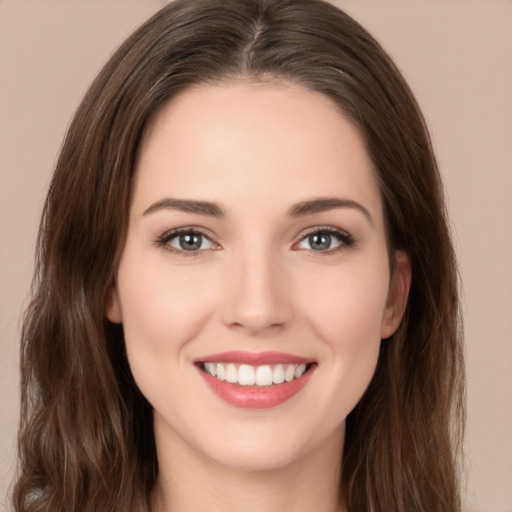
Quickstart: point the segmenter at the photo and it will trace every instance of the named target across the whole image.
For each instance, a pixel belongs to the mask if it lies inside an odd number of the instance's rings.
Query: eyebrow
[[[220,218],[224,218],[226,215],[224,209],[219,205],[212,202],[186,199],[164,198],[154,203],[143,212],[143,217],[156,211],[168,209]],[[301,202],[293,206],[289,211],[288,216],[293,217],[301,217],[340,208],[351,208],[360,211],[372,225],[373,220],[368,210],[358,202],[349,199],[341,198],[329,198],[325,197]]]
[[[143,212],[143,216],[147,215],[156,211],[169,209],[172,210],[176,210],[188,213],[192,213],[216,217],[225,217],[225,212],[218,204],[207,201],[202,201],[185,199],[165,198],[154,203]]]
[[[349,208],[358,210],[364,215],[371,224],[373,224],[373,220],[368,210],[364,206],[357,202],[350,199],[342,198],[335,198],[325,197],[301,202],[292,207],[292,208],[289,212],[289,217],[301,217],[340,208]]]

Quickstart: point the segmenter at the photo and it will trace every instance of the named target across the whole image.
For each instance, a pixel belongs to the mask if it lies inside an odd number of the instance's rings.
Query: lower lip
[[[200,369],[197,369],[211,390],[224,401],[233,406],[240,408],[261,409],[275,407],[285,402],[301,391],[307,383],[316,366],[313,366],[300,377],[289,382],[268,386],[243,386],[225,381],[221,381]]]

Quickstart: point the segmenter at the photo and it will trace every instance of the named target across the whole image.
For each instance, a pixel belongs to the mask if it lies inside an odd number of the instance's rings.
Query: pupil
[[[180,236],[180,245],[184,250],[189,251],[196,250],[200,249],[201,245],[201,235],[195,234],[184,234]]]
[[[309,242],[312,249],[317,250],[325,250],[330,248],[331,242],[331,236],[327,234],[323,233],[323,234],[316,233],[309,236]]]

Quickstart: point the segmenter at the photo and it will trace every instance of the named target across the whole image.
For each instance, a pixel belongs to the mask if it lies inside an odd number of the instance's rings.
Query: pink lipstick
[[[258,353],[243,351],[232,351],[209,355],[195,360],[195,364],[201,376],[212,391],[222,399],[231,405],[242,408],[268,408],[277,406],[286,401],[303,389],[317,365],[315,361],[299,356],[277,352],[262,352]]]

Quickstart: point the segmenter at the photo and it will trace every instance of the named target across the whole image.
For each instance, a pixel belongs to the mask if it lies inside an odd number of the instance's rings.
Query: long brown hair
[[[445,215],[442,186],[425,123],[414,98],[394,64],[378,44],[359,24],[329,3],[318,0],[177,0],[164,8],[130,36],[101,71],[84,98],[70,126],[51,183],[40,227],[32,301],[26,313],[22,336],[21,361],[22,398],[19,440],[19,470],[12,497],[16,512],[79,512],[148,510],[148,498],[158,475],[151,408],[135,385],[126,358],[122,328],[105,320],[105,308],[125,238],[132,180],[141,140],[154,114],[177,93],[198,83],[220,83],[242,76],[253,80],[286,79],[331,97],[363,133],[383,198],[391,250],[402,249],[409,254],[412,266],[412,284],[404,322],[390,339],[383,341],[377,371],[365,395],[348,418],[340,489],[350,512],[460,512],[458,461],[464,416],[462,355],[456,266]]]

